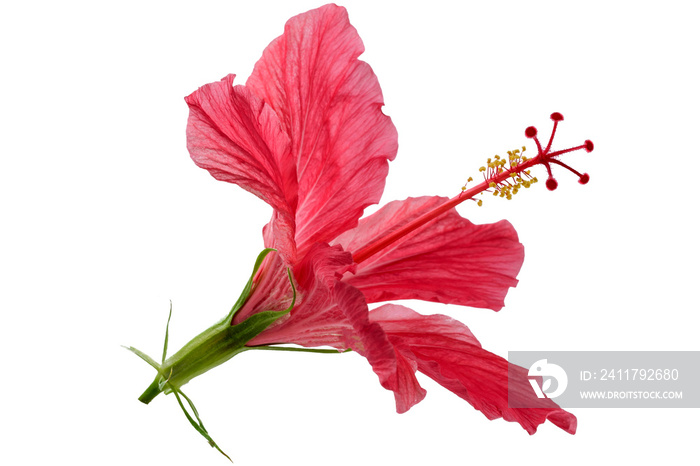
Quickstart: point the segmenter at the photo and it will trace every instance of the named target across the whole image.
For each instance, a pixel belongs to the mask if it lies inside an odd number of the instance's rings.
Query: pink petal
[[[346,275],[345,282],[360,289],[369,303],[401,299],[414,299],[487,308],[498,310],[502,308],[507,290],[517,284],[516,278],[524,258],[524,250],[513,227],[505,220],[492,224],[474,225],[453,209],[404,237],[358,265],[354,276]],[[421,197],[391,202],[374,214],[360,220],[358,227],[339,236],[334,242],[352,253],[376,238],[405,224],[424,213],[444,203],[448,199],[439,197]]]
[[[448,317],[439,315],[424,316],[402,306],[388,304],[370,312],[370,321],[380,325],[392,343],[407,358],[416,361],[419,370],[464,399],[490,419],[502,418],[508,421],[518,422],[528,433],[533,434],[539,425],[548,420],[569,433],[576,433],[576,417],[562,409],[549,399],[538,399],[532,390],[527,379],[527,370],[510,364],[506,360],[483,349],[465,325]],[[528,400],[528,404],[539,406],[535,408],[509,408],[508,401],[509,367],[510,371],[511,397]]]
[[[426,392],[419,384],[415,376],[416,365],[414,361],[405,357],[405,355],[396,350],[379,324],[369,320],[367,304],[359,290],[341,282],[336,282],[334,292],[336,302],[347,318],[352,324],[354,334],[347,335],[351,348],[367,358],[374,371],[378,376],[383,387],[394,392],[397,412],[402,413],[406,411],[425,397]]]
[[[328,242],[344,231],[355,226],[365,207],[380,200],[388,170],[387,160],[393,160],[397,150],[397,133],[390,119],[382,113],[383,98],[378,82],[369,65],[356,58],[365,50],[356,30],[349,23],[345,9],[334,5],[327,5],[290,19],[285,26],[285,32],[267,47],[246,84],[252,90],[274,109],[291,139],[291,156],[296,169],[299,188],[296,215],[296,240],[301,254],[315,242]]]
[[[229,75],[221,81],[205,85],[186,98],[190,111],[187,128],[187,146],[193,161],[199,166],[207,170],[217,179],[237,184],[261,198],[276,210],[275,225],[285,252],[293,248],[294,216],[297,189],[295,167],[288,162],[290,146],[289,138],[284,132],[278,118],[269,106],[243,86],[233,86],[234,75]]]
[[[394,392],[396,407],[396,411],[401,414],[407,412],[410,408],[424,399],[427,393],[425,389],[421,387],[415,375],[417,368],[417,364],[415,360],[405,357],[403,351],[395,349],[397,383]]]

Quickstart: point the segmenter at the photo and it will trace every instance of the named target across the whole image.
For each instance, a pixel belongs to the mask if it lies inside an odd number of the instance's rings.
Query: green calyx
[[[172,312],[172,304],[166,330],[162,359],[160,364],[137,349],[132,347],[127,348],[143,359],[157,370],[158,374],[153,383],[138,399],[147,404],[162,391],[168,393],[183,386],[193,378],[223,363],[239,353],[249,349],[245,345],[277,320],[291,311],[296,299],[296,292],[290,270],[287,272],[293,295],[292,302],[288,309],[280,311],[265,311],[256,313],[237,325],[231,325],[234,315],[244,306],[252,291],[254,278],[266,256],[275,249],[266,249],[261,252],[256,261],[251,275],[239,298],[226,317],[198,335],[173,355],[166,359],[168,344],[168,329]]]
[[[193,428],[224,456],[231,460],[214,441],[204,426],[192,400],[183,393],[181,387],[195,377],[225,362],[237,354],[249,350],[258,350],[340,354],[341,350],[329,349],[277,346],[246,346],[247,343],[266,329],[277,320],[291,311],[296,301],[296,291],[291,271],[286,269],[292,293],[292,302],[287,309],[280,311],[263,311],[252,315],[239,324],[231,325],[233,318],[246,302],[253,291],[253,279],[261,266],[264,258],[275,249],[266,249],[261,252],[256,261],[251,276],[239,298],[225,318],[198,335],[172,356],[166,359],[167,355],[169,334],[169,325],[172,314],[172,302],[166,327],[165,338],[161,362],[159,363],[138,349],[131,347],[124,347],[145,361],[157,371],[155,379],[139,398],[146,405],[162,392],[166,394],[173,393],[180,407]]]
[[[166,394],[174,393],[180,406],[191,424],[215,448],[228,457],[216,444],[206,430],[192,401],[182,392],[181,387],[195,377],[227,361],[237,354],[252,348],[245,345],[277,320],[291,311],[296,301],[296,291],[290,270],[287,272],[293,295],[291,306],[283,311],[263,311],[252,315],[239,324],[231,325],[234,316],[243,306],[252,292],[254,278],[264,259],[273,249],[265,249],[258,256],[251,276],[239,298],[225,318],[198,335],[172,356],[166,359],[168,345],[169,325],[172,312],[172,303],[170,308],[162,357],[160,364],[136,348],[125,347],[155,368],[158,374],[155,379],[139,398],[146,405],[162,392]],[[183,402],[183,397],[194,415],[190,415]]]

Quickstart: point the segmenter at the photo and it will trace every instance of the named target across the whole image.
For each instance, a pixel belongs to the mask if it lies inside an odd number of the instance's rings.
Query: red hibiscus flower
[[[509,408],[508,395],[533,398],[526,371],[485,350],[464,324],[443,315],[424,316],[400,305],[386,304],[370,311],[367,304],[394,300],[413,299],[501,310],[508,288],[514,286],[525,254],[514,229],[507,221],[478,226],[461,217],[453,206],[486,190],[507,198],[533,181],[528,168],[539,163],[547,166],[549,189],[557,188],[549,164],[565,165],[553,157],[575,149],[593,150],[592,143],[553,153],[550,142],[543,150],[531,126],[525,135],[535,139],[539,154],[531,160],[512,152],[508,161],[496,159],[483,168],[485,181],[453,198],[422,197],[390,202],[374,214],[361,219],[365,207],[380,201],[390,161],[397,155],[397,132],[389,117],[382,113],[383,99],[379,84],[369,65],[357,59],[364,48],[343,7],[327,5],[288,20],[284,34],[269,44],[245,85],[233,85],[234,75],[204,86],[185,99],[191,110],[186,133],[188,148],[194,162],[220,180],[237,184],[273,206],[272,218],[262,231],[266,247],[240,300],[215,331],[206,331],[175,355],[160,365],[150,360],[160,375],[141,400],[147,402],[161,391],[175,391],[193,377],[244,350],[280,348],[273,345],[294,344],[304,347],[329,346],[341,351],[351,349],[367,359],[383,386],[395,393],[397,412],[405,412],[427,394],[414,375],[419,370],[470,403],[488,418],[515,421],[531,434],[547,419],[571,434],[576,431],[576,418],[547,399],[540,400],[537,408]],[[199,345],[214,353],[203,371],[183,363],[187,350]],[[575,172],[583,184],[589,176]],[[555,130],[562,115],[554,113]],[[218,348],[228,345],[226,354]]]
[[[465,325],[444,316],[422,316],[402,306],[385,305],[370,312],[367,304],[389,300],[416,299],[500,310],[508,288],[514,285],[525,254],[516,233],[508,222],[476,226],[460,216],[454,208],[382,249],[358,264],[352,257],[367,244],[447,202],[447,198],[423,197],[391,202],[376,213],[357,222],[366,206],[380,201],[389,165],[397,153],[397,132],[389,117],[382,114],[383,98],[378,82],[369,65],[357,59],[365,48],[342,7],[328,5],[288,20],[284,34],[269,45],[245,85],[233,85],[234,75],[202,87],[186,99],[191,111],[187,131],[188,147],[194,162],[220,180],[235,183],[266,201],[274,208],[273,218],[264,230],[265,246],[278,252],[268,257],[254,280],[254,290],[233,321],[238,324],[257,312],[287,309],[293,296],[285,270],[289,267],[297,283],[298,299],[292,311],[246,344],[250,346],[290,343],[306,346],[328,345],[343,350],[351,348],[366,357],[385,388],[395,391],[397,411],[404,412],[426,396],[415,377],[416,368],[463,398],[489,417],[517,421],[531,434],[547,418],[573,434],[576,418],[553,405],[538,411],[507,408],[507,361],[484,350]]]

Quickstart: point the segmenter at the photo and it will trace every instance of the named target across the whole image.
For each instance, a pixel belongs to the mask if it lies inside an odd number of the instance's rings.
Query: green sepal
[[[266,329],[277,320],[290,312],[295,304],[296,298],[296,291],[291,273],[287,268],[288,278],[292,289],[293,295],[291,304],[287,309],[280,311],[263,311],[252,315],[242,322],[231,327],[233,329],[235,329],[236,336],[241,342],[241,346],[243,346]]]
[[[248,349],[245,345],[275,321],[290,311],[296,300],[296,292],[291,272],[286,270],[292,291],[292,302],[288,309],[281,311],[264,311],[253,315],[237,325],[231,325],[233,317],[243,306],[253,291],[253,280],[260,268],[264,259],[273,249],[267,248],[258,255],[250,277],[239,298],[227,316],[208,329],[198,335],[172,356],[159,364],[135,348],[128,348],[158,370],[159,375],[139,399],[146,404],[162,391],[169,394],[173,387],[181,387],[193,378],[221,364],[237,354]],[[165,335],[163,358],[167,355],[169,332],[169,324],[172,313],[172,304]],[[166,379],[169,383],[165,384]]]
[[[138,400],[147,404],[160,393],[174,393],[179,405],[190,423],[211,445],[230,460],[214,441],[206,430],[192,401],[182,392],[181,387],[193,378],[221,364],[237,354],[252,348],[246,347],[247,343],[261,333],[277,320],[290,312],[294,307],[296,300],[296,291],[291,271],[287,268],[287,273],[292,292],[292,302],[287,309],[280,311],[263,311],[252,315],[239,324],[231,325],[233,316],[242,308],[252,291],[253,278],[258,271],[264,259],[274,249],[264,249],[257,258],[252,274],[241,295],[227,317],[198,335],[172,356],[166,360],[169,335],[169,325],[172,314],[172,302],[167,323],[161,365],[137,348],[125,347],[152,366],[159,374]],[[186,400],[196,419],[187,411],[181,397]]]
[[[242,322],[232,326],[227,318],[223,320],[203,332],[188,343],[180,350],[165,361],[162,365],[161,377],[167,377],[170,381],[169,386],[179,388],[195,377],[223,363],[237,354],[249,349],[246,344],[266,329],[277,320],[290,312],[296,302],[296,291],[291,273],[288,269],[287,273],[292,292],[292,302],[287,309],[280,311],[263,311],[252,315]],[[169,393],[167,387],[165,393]]]
[[[258,256],[254,265],[253,271],[241,294],[229,313],[225,320],[231,322],[236,313],[241,309],[247,300],[251,293],[253,280],[263,261],[269,253],[277,250],[270,248],[265,248]]]

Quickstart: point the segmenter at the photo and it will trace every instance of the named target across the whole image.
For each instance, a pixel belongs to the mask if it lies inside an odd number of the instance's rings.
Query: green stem
[[[145,404],[150,403],[160,392],[161,394],[160,381],[161,377],[158,376],[149,386],[138,399]]]

